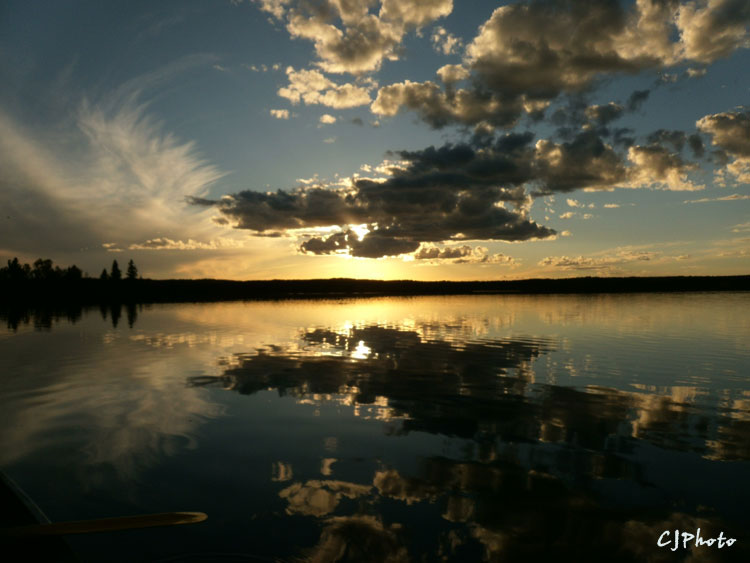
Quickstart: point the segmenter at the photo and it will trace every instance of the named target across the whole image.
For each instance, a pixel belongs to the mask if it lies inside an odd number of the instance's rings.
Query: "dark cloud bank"
[[[542,139],[535,141],[532,132],[504,134],[491,141],[487,138],[413,151],[393,152],[399,163],[390,165],[387,178],[357,178],[346,188],[318,186],[264,193],[247,190],[217,200],[193,199],[194,204],[216,206],[225,219],[237,228],[250,230],[259,235],[274,237],[289,229],[339,228],[330,234],[310,236],[300,247],[301,252],[316,254],[344,254],[372,258],[416,252],[423,243],[440,243],[471,240],[516,242],[555,237],[556,230],[537,223],[529,217],[528,207],[534,197],[585,189],[610,189],[618,185],[627,185],[637,170],[626,161],[626,155],[615,150],[596,129],[582,130],[567,140],[558,142]],[[688,169],[690,164],[658,143],[643,147],[631,147],[635,154],[648,153],[649,159],[640,158],[637,172],[657,181],[674,170]],[[361,238],[347,225],[366,224],[370,232]]]

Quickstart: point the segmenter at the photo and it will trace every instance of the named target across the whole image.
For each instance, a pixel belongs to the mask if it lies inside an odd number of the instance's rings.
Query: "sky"
[[[0,12],[0,260],[49,258],[61,266],[75,264],[94,277],[113,262],[133,259],[144,277],[250,279],[347,277],[377,279],[467,280],[639,275],[728,275],[750,273],[750,6],[747,0],[562,0],[502,2],[479,0],[213,0],[146,1],[4,0]]]

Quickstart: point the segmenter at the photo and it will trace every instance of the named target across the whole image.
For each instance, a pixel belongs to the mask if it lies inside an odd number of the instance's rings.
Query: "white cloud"
[[[173,240],[165,237],[151,238],[141,243],[135,243],[128,246],[128,250],[210,250],[236,248],[241,248],[245,246],[244,242],[236,239],[221,237],[204,242],[197,241],[192,239],[182,240]]]
[[[702,0],[695,2],[640,0],[630,3],[609,1],[579,2],[572,0],[550,0],[542,2],[516,2],[498,7],[480,27],[477,35],[467,46],[463,65],[471,71],[473,94],[463,93],[464,97],[496,102],[494,110],[505,114],[503,119],[492,119],[479,112],[471,125],[483,120],[505,127],[514,125],[521,114],[539,112],[562,93],[578,93],[588,88],[602,75],[632,73],[648,69],[660,71],[688,62],[710,63],[750,44],[747,28],[750,23],[750,6],[746,0]],[[416,111],[431,125],[441,127],[450,123],[468,124],[471,114],[457,110],[443,92],[437,91],[420,97],[412,84],[412,98],[400,104]],[[453,51],[458,45],[449,42],[450,35],[438,26],[432,38],[445,51]],[[387,85],[378,95],[393,97],[396,92]],[[662,80],[676,81],[680,75],[662,72]],[[434,119],[435,105],[442,105],[443,119]],[[691,69],[684,74],[693,77],[702,74],[700,70]],[[375,112],[385,105],[376,101]]]
[[[431,37],[433,48],[437,51],[445,55],[456,53],[461,49],[462,43],[460,39],[449,32],[442,26],[436,26]]]
[[[450,14],[453,8],[453,0],[383,0],[380,14],[381,18],[391,20],[405,25],[419,27]]]
[[[268,72],[271,70],[276,71],[280,70],[281,66],[279,63],[275,63],[270,66],[263,64],[258,65],[252,64],[242,64],[243,67],[254,72],[264,72],[262,73]]]
[[[146,113],[146,106],[137,104],[133,99],[118,105],[119,96],[96,104],[82,102],[74,126],[65,130],[66,143],[60,143],[58,136],[52,137],[45,132],[26,129],[0,111],[0,165],[4,171],[0,183],[0,206],[14,220],[0,223],[0,238],[6,251],[19,254],[38,253],[41,247],[52,256],[79,253],[83,249],[115,251],[136,240],[151,238],[158,233],[168,233],[172,236],[204,236],[224,230],[210,222],[211,211],[194,209],[185,202],[188,196],[202,197],[224,173],[201,157],[194,143],[180,141]],[[57,124],[59,132],[66,125]]]
[[[693,200],[686,200],[682,203],[704,203],[708,202],[729,201],[746,200],[750,200],[750,195],[741,195],[737,193],[726,196],[719,197],[713,198],[704,198]]]
[[[343,30],[330,23],[323,17],[317,15],[309,16],[294,12],[288,19],[287,29],[293,38],[301,38],[313,41],[315,50],[319,58],[318,65],[326,72],[358,74],[378,70],[384,58],[397,58],[394,49],[401,41],[404,28],[382,20],[371,14],[364,15],[344,26]]]
[[[742,107],[732,111],[705,116],[696,122],[697,127],[703,132],[709,134],[712,138],[712,143],[734,159],[726,165],[726,172],[738,183],[750,184],[750,110]],[[726,175],[724,170],[720,169],[717,174],[719,183],[724,184]]]
[[[469,71],[461,65],[449,64],[450,65],[445,65],[438,69],[437,74],[445,84],[452,84],[461,80],[467,79],[470,75]]]
[[[750,7],[746,0],[708,0],[700,3],[692,2],[679,5],[676,22],[680,35],[681,54],[686,59],[704,63],[708,63],[726,57],[739,48],[750,46],[747,29],[750,22]]]
[[[324,114],[320,117],[319,122],[322,124],[332,124],[336,122],[337,121],[336,117],[333,116],[329,114]]]
[[[453,0],[383,0],[378,14],[369,12],[374,2],[367,1],[357,2],[346,0],[323,0],[316,4],[305,1],[258,0],[259,8],[280,21],[285,22],[286,28],[292,38],[306,39],[312,42],[318,58],[317,65],[327,72],[361,74],[378,70],[384,60],[395,60],[399,58],[398,48],[407,30],[411,28],[419,28],[452,12]]]
[[[468,245],[456,246],[439,246],[428,244],[423,244],[417,251],[406,257],[418,261],[424,261],[431,264],[447,263],[460,264],[497,264],[512,265],[516,263],[512,257],[499,253],[491,255],[486,247],[472,247]]]
[[[629,263],[650,262],[660,257],[661,253],[653,251],[620,249],[622,250],[610,251],[602,255],[588,256],[548,256],[541,260],[537,265],[566,270],[609,270]]]
[[[290,116],[290,114],[289,110],[285,109],[271,109],[269,113],[273,117],[277,119],[288,120]]]
[[[252,0],[260,5],[260,8],[264,11],[279,19],[283,17],[287,6],[291,3],[290,0]],[[243,0],[232,0],[233,3],[241,2]]]
[[[285,70],[289,80],[288,85],[278,90],[278,95],[289,100],[293,105],[302,102],[308,105],[318,104],[337,109],[351,108],[368,104],[371,100],[369,91],[372,86],[369,83],[363,86],[352,84],[337,84],[325,77],[319,70],[296,70],[290,66]]]
[[[674,191],[695,191],[704,189],[705,185],[695,184],[686,177],[688,172],[697,169],[697,165],[684,162],[678,155],[670,153],[661,146],[649,146],[631,146],[628,151],[628,159],[633,165],[629,170],[629,176],[628,187],[641,188],[647,187],[668,189]]]
[[[516,123],[520,114],[526,110],[523,97],[507,104],[496,97],[484,95],[472,89],[460,89],[450,94],[444,91],[435,82],[414,82],[408,80],[389,85],[380,89],[375,100],[370,107],[373,113],[384,116],[394,116],[404,107],[417,111],[425,122],[436,128],[455,122],[473,125],[483,121],[492,126],[509,126]],[[443,76],[456,77],[455,72],[450,73],[443,67]],[[528,106],[529,110],[533,110],[532,106]]]

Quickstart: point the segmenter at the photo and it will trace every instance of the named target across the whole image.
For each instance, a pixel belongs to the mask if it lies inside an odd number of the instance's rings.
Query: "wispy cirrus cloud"
[[[164,237],[158,237],[139,243],[129,244],[128,250],[206,250],[233,249],[245,247],[245,241],[239,240],[235,238],[221,237],[204,242],[198,241],[192,239],[182,240],[175,240]]]
[[[186,203],[185,197],[205,195],[210,187],[226,174],[201,156],[194,143],[181,141],[148,113],[148,103],[139,103],[137,91],[125,96],[120,92],[99,102],[81,101],[72,119],[59,124],[54,134],[25,127],[0,110],[0,158],[4,172],[1,182],[0,203],[9,218],[0,225],[0,233],[6,252],[26,256],[42,246],[58,256],[77,253],[84,249],[103,251],[121,248],[163,232],[175,238],[208,237],[220,230],[205,212],[198,213]],[[102,250],[102,241],[112,241],[111,248]]]

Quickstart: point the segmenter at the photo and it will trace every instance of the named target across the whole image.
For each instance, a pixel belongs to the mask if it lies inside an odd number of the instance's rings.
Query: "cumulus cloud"
[[[626,64],[616,54],[611,43],[613,35],[622,24],[623,15],[615,2],[592,2],[552,1],[511,4],[497,8],[488,21],[481,26],[478,35],[467,47],[468,60],[480,79],[493,89],[514,94],[528,93],[543,98],[550,98],[565,90],[579,90],[589,83],[596,71]]]
[[[742,107],[732,111],[704,116],[696,124],[699,130],[711,136],[711,143],[733,160],[725,167],[738,183],[750,183],[750,111],[746,108]]]
[[[289,110],[285,109],[271,109],[269,113],[273,117],[277,119],[288,120],[290,116],[290,114]]]
[[[450,124],[474,125],[481,122],[500,127],[510,127],[516,124],[519,118],[525,111],[529,113],[543,108],[522,97],[505,100],[493,94],[473,89],[443,90],[433,81],[415,82],[407,80],[386,86],[380,89],[375,100],[371,106],[371,112],[381,116],[395,116],[403,107],[416,111],[423,120],[434,128],[440,128]],[[454,69],[442,68],[441,78],[450,80],[462,75]]]
[[[604,126],[622,116],[625,110],[624,107],[614,102],[610,102],[605,105],[594,105],[587,108],[585,112],[586,117],[592,122],[596,123],[597,125]]]
[[[486,264],[503,264],[512,265],[516,261],[511,257],[500,253],[491,255],[486,247],[472,247],[468,245],[439,247],[432,245],[422,245],[417,252],[412,255],[414,260],[423,261],[427,261],[431,263],[452,263],[459,264],[463,263]]]
[[[578,256],[574,257],[564,256],[552,256],[546,257],[537,264],[544,267],[555,268],[565,270],[606,270],[629,263],[646,262],[651,261],[659,257],[660,253],[652,251],[638,250],[619,250],[609,255],[601,256]]]
[[[319,122],[322,124],[332,124],[336,122],[336,117],[333,116],[329,114],[324,114],[319,118]]]
[[[279,63],[275,63],[271,65],[262,64],[258,65],[254,64],[243,64],[242,66],[247,69],[254,72],[262,72],[264,73],[270,71],[268,70],[276,71],[280,70],[282,65]]]
[[[613,188],[626,180],[628,173],[620,155],[609,145],[605,143],[595,132],[589,131],[578,134],[572,141],[558,143],[543,138],[536,143],[538,179],[541,183],[538,193],[543,195],[555,192],[568,192],[581,189]]]
[[[685,132],[661,129],[660,129],[651,133],[647,137],[647,142],[654,144],[668,144],[675,148],[678,152],[682,150],[687,140],[687,136]]]
[[[690,148],[693,154],[697,158],[703,157],[704,151],[703,141],[698,133],[688,134],[682,131],[659,129],[649,134],[646,139],[648,143],[659,145],[671,145],[677,152],[681,152],[686,145]]]
[[[629,111],[637,111],[645,102],[648,98],[650,94],[650,90],[636,90],[630,95],[628,99],[627,106]]]
[[[452,12],[453,0],[383,0],[377,14],[370,12],[373,1],[323,0],[318,2],[298,1],[258,0],[259,8],[284,23],[291,37],[312,41],[318,60],[316,64],[326,72],[359,74],[378,70],[385,59],[398,60],[398,47],[408,29],[421,27]]]
[[[648,187],[661,188],[676,191],[693,191],[705,189],[704,185],[696,184],[689,180],[687,176],[688,172],[698,169],[695,164],[686,162],[678,155],[670,152],[662,146],[656,145],[633,146],[628,149],[628,158],[633,164],[628,184],[632,187]]]
[[[445,55],[449,55],[457,52],[462,48],[462,43],[460,39],[449,32],[442,26],[436,26],[431,36],[431,41],[434,49],[439,52]]]
[[[708,63],[726,57],[739,48],[750,46],[748,39],[748,26],[750,22],[750,4],[745,0],[710,0],[702,2],[689,2],[679,6],[676,23],[681,33],[681,46],[684,58],[702,63]]]
[[[467,124],[484,120],[501,127],[513,126],[523,113],[538,112],[561,94],[572,95],[587,91],[600,76],[621,73],[634,74],[646,69],[660,70],[690,61],[708,63],[748,45],[747,27],[750,22],[750,8],[745,0],[715,0],[682,3],[678,0],[639,0],[628,6],[613,0],[535,0],[502,6],[496,9],[466,48],[465,66],[470,70],[473,84],[470,92],[462,92],[465,99],[493,101],[484,104],[485,112],[500,111],[504,117],[494,119],[483,114],[470,114],[456,109],[449,92],[442,92],[430,83],[414,84],[401,83],[385,87],[379,92],[373,111],[386,115],[394,115],[398,106],[414,110],[431,125],[441,127],[451,123]],[[636,110],[648,96],[649,90],[633,92],[625,107],[630,111]],[[623,109],[605,106],[594,119],[613,120]],[[440,108],[441,119],[435,120],[436,108]]]
[[[414,258],[418,260],[441,260],[461,258],[469,256],[473,253],[473,248],[467,245],[455,247],[446,247],[442,248],[435,246],[426,246],[420,247],[419,251],[414,254]]]
[[[312,234],[299,247],[301,252],[314,254],[344,254],[363,257],[395,256],[419,251],[415,258],[429,255],[437,259],[446,258],[438,252],[463,252],[454,248],[438,250],[436,245],[453,241],[520,241],[553,237],[557,232],[530,220],[529,211],[534,197],[584,190],[611,190],[617,187],[680,190],[703,189],[686,177],[696,166],[658,144],[629,147],[626,157],[603,141],[595,130],[583,130],[569,141],[535,140],[531,132],[507,134],[473,143],[458,143],[412,151],[406,150],[391,152],[393,159],[376,168],[365,166],[360,169],[372,177],[355,176],[337,185],[306,185],[296,189],[264,193],[245,191],[216,200],[193,199],[194,203],[215,206],[233,226],[266,236],[286,231],[323,230]],[[573,218],[590,219],[593,214],[571,212],[560,214],[561,219]],[[595,204],[583,204],[569,197],[566,204],[575,208],[592,208]],[[351,229],[353,225],[365,225],[365,232]]]
[[[290,66],[285,70],[289,81],[287,86],[278,89],[278,95],[289,100],[293,104],[304,103],[308,105],[318,104],[337,109],[350,108],[368,104],[371,100],[369,92],[371,85],[337,84],[325,77],[319,70],[296,70]]]
[[[331,254],[347,254],[355,257],[372,258],[379,258],[389,256],[395,256],[412,252],[419,247],[420,242],[392,236],[388,233],[372,232],[360,239],[358,235],[352,230],[348,230],[332,234],[327,237],[312,237],[300,245],[301,252],[320,255]]]
[[[386,20],[397,22],[410,26],[420,27],[435,20],[448,15],[452,12],[453,6],[453,0],[383,0],[380,12],[380,17]]]
[[[450,64],[442,66],[438,69],[437,73],[440,78],[446,85],[450,85],[461,80],[468,78],[470,74],[468,70],[461,65]]]
[[[522,185],[534,178],[534,149],[531,145],[532,134],[512,134],[499,138],[493,146],[476,149],[467,144],[449,145],[417,151],[399,151],[400,164],[390,164],[386,178],[357,178],[343,188],[302,187],[295,190],[264,193],[245,191],[216,201],[194,200],[198,204],[214,205],[239,228],[257,232],[328,227],[338,229],[324,236],[315,236],[300,247],[303,252],[321,254],[346,254],[371,257],[401,254],[415,251],[421,243],[438,243],[454,240],[483,240],[518,241],[553,237],[556,231],[537,224],[527,216],[528,197]],[[365,223],[369,232],[361,239],[346,226]]]
[[[400,42],[403,35],[402,29],[371,14],[363,15],[356,20],[350,20],[343,30],[330,23],[326,19],[316,16],[309,16],[296,13],[288,19],[287,29],[293,38],[301,38],[313,41],[319,60],[318,65],[325,71],[335,73],[351,73],[356,74],[378,70],[384,58],[396,59],[395,48]]]

